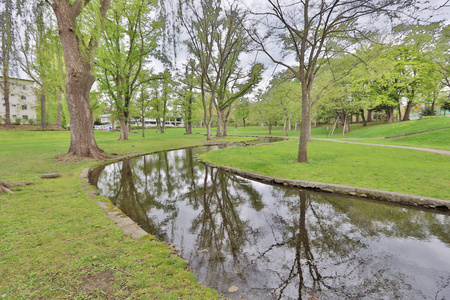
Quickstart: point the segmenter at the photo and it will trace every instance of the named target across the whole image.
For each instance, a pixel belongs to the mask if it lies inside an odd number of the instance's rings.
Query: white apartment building
[[[9,78],[8,80],[10,87],[9,93],[10,93],[9,101],[10,103],[10,114],[11,122],[14,123],[20,119],[20,123],[24,124],[28,123],[30,119],[36,120],[37,117],[36,112],[37,98],[35,94],[34,87],[34,82],[30,80],[15,78]],[[5,102],[4,96],[2,88],[0,88],[0,124],[4,124],[6,111]],[[0,87],[4,87],[3,86],[3,77],[0,77]]]
[[[181,118],[176,118],[174,119],[167,119],[165,123],[166,123],[166,127],[183,127],[184,125],[184,120]],[[145,118],[144,120],[145,124],[145,128],[157,127],[157,122],[155,118]],[[136,126],[141,127],[142,125],[140,118],[131,118],[130,123],[131,126]],[[161,124],[162,123],[162,119],[160,119]]]

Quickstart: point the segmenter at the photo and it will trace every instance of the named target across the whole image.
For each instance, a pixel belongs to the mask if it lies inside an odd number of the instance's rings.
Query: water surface
[[[209,167],[195,161],[193,155],[207,150],[203,147],[157,153],[115,163],[96,171],[92,180],[97,182],[98,190],[147,231],[165,242],[174,244],[181,257],[187,260],[198,280],[231,298],[244,299],[450,299],[450,217],[447,213],[386,204],[353,198],[265,184]],[[240,289],[233,294],[227,291],[233,285]]]

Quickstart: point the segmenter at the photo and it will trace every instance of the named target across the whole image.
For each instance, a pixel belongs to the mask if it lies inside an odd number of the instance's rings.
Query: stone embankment
[[[299,188],[303,188],[325,192],[341,194],[374,199],[381,200],[415,206],[421,206],[427,208],[450,210],[450,200],[446,200],[407,194],[381,190],[344,185],[310,181],[285,179],[268,176],[246,171],[231,167],[215,166],[203,161],[208,166],[216,168],[220,168],[226,171],[235,173],[241,176],[269,183],[281,184],[287,186]]]

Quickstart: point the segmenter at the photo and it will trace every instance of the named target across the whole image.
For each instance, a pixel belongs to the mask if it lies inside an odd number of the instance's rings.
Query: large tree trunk
[[[286,118],[284,124],[285,124],[284,128],[285,126],[285,135],[288,136],[289,136],[289,126],[287,125],[287,121]]]
[[[124,115],[119,115],[119,121],[121,128],[121,132],[119,140],[128,140],[128,136],[129,132],[128,127],[128,119],[123,116]]]
[[[223,110],[220,110],[216,105],[217,117],[217,128],[216,137],[218,138],[222,138],[223,136],[223,128],[224,114]]]
[[[75,155],[81,157],[91,157],[96,159],[100,159],[104,157],[103,150],[99,148],[95,140],[93,127],[92,112],[89,100],[90,89],[95,80],[95,78],[88,72],[85,73],[77,71],[71,68],[71,64],[66,63],[67,69],[67,82],[66,86],[67,94],[67,101],[70,115],[71,141],[68,153],[70,155]]]
[[[241,118],[243,119],[243,126],[245,129],[246,125],[246,122],[245,117]]]
[[[273,134],[272,133],[272,125],[270,121],[269,121],[268,125],[269,135]]]
[[[186,119],[185,126],[186,134],[192,134],[192,99],[193,98],[189,99],[189,105],[186,112]]]
[[[357,124],[360,123],[360,115],[358,112],[356,115],[356,120],[355,121]]]
[[[367,123],[372,122],[372,110],[368,110],[367,117]]]
[[[46,125],[46,114],[45,110],[46,106],[46,100],[45,89],[42,85],[41,90],[40,102],[41,106],[41,121],[42,129],[43,131]]]
[[[13,127],[11,123],[10,103],[9,99],[10,93],[10,88],[8,80],[9,78],[8,69],[7,65],[3,71],[3,92],[5,108],[5,127],[9,128]]]
[[[2,82],[5,109],[5,127],[9,128],[13,127],[11,123],[10,104],[9,98],[10,94],[9,77],[9,70],[10,54],[12,42],[11,33],[11,14],[6,14],[7,19],[5,23],[1,25],[6,27],[2,28],[1,35],[1,49],[2,55],[1,59],[3,64],[2,65],[3,73],[2,71],[3,79],[2,77],[3,83]]]
[[[185,123],[185,128],[186,134],[192,134],[192,121],[187,121],[189,122]]]
[[[214,96],[211,96],[211,98],[209,102],[209,106],[207,111],[205,111],[205,125],[207,129],[207,140],[211,140],[211,134],[212,116],[212,110],[214,101]]]
[[[83,42],[79,40],[76,31],[75,20],[84,8],[80,0],[72,4],[68,1],[64,0],[55,1],[52,7],[56,15],[60,37],[64,55],[66,70],[66,95],[68,106],[71,128],[71,140],[68,155],[75,155],[81,157],[91,157],[97,159],[104,158],[103,150],[98,147],[94,135],[92,112],[89,99],[91,87],[95,81],[93,74],[93,65],[94,59],[93,55],[97,46],[97,41],[99,37],[93,37],[88,46],[84,48]],[[102,0],[100,7],[100,18],[104,18],[108,9],[110,0]]]
[[[160,132],[163,134],[165,133],[166,123],[166,118],[164,110],[163,113],[163,119],[162,119]]]
[[[401,107],[401,105],[399,101],[398,107],[399,117],[399,121],[402,120]],[[405,115],[406,117],[406,113],[405,111]]]
[[[62,89],[58,89],[58,95],[57,112],[57,120],[56,125],[58,128],[62,128],[62,94],[63,94],[61,90]]]
[[[225,116],[223,128],[223,136],[226,137],[227,135],[227,124],[228,120]]]
[[[308,94],[306,90],[305,92],[306,87],[304,87],[304,83],[302,81],[302,113],[300,133],[300,138],[298,152],[297,162],[302,163],[307,163],[307,143],[310,136],[310,128],[309,111]],[[308,125],[309,122],[309,127]]]
[[[348,119],[348,115],[344,113],[344,120],[343,131],[343,135],[344,135],[349,132],[349,125],[350,121],[349,123],[350,120]]]
[[[156,126],[157,130],[161,131],[161,121],[159,117],[157,117],[156,120]]]
[[[393,123],[393,116],[395,107],[388,107],[386,110],[386,116],[387,114],[386,123]]]
[[[207,122],[206,124],[207,134],[207,140],[211,140],[211,122]]]
[[[229,107],[226,114],[225,115],[223,125],[223,136],[226,137],[227,135],[227,127],[229,116],[231,111],[231,107]]]
[[[402,121],[406,121],[410,120],[409,116],[413,105],[413,102],[412,101],[408,101]]]
[[[361,117],[363,121],[363,126],[367,126],[367,124],[364,114],[364,110],[362,109],[360,110],[361,114]]]

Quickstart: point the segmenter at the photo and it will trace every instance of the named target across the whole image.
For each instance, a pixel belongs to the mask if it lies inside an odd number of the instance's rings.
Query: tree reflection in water
[[[253,181],[216,169],[212,169],[194,161],[193,154],[203,149],[187,149],[159,153],[117,163],[95,171],[91,179],[96,182],[101,194],[107,196],[124,212],[149,232],[162,240],[175,244],[181,256],[188,261],[200,281],[217,289],[228,297],[254,299],[439,299],[450,299],[450,219],[448,215],[336,196],[268,185]],[[229,286],[239,286],[239,291],[233,294],[227,293]]]

